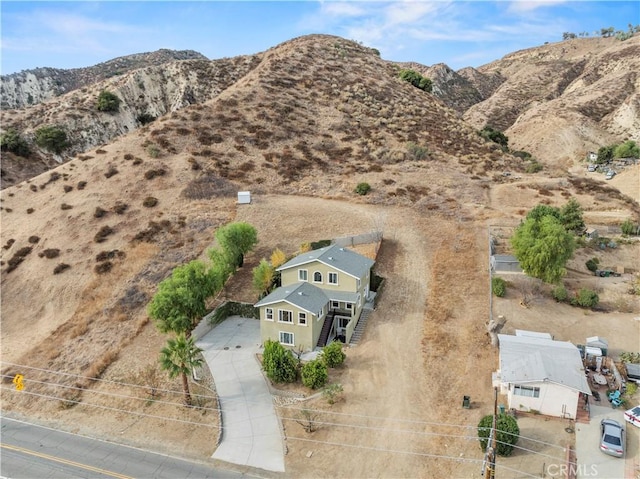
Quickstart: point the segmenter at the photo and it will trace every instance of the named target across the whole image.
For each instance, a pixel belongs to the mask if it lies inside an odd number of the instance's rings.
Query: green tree
[[[264,345],[263,358],[262,366],[264,371],[271,380],[277,383],[288,382],[288,383],[296,381],[297,377],[297,368],[296,361],[291,351],[284,348],[280,343],[271,340],[267,340]]]
[[[629,140],[615,147],[612,155],[616,158],[640,158],[640,149],[635,141]]]
[[[558,284],[553,288],[552,293],[553,298],[558,302],[562,302],[566,301],[568,297],[568,293],[566,288],[563,284]]]
[[[576,245],[574,238],[554,216],[548,215],[538,219],[526,219],[516,230],[510,241],[515,255],[524,271],[530,276],[538,278],[548,283],[556,283],[566,274],[565,265],[574,252]]]
[[[497,447],[496,454],[502,456],[510,456],[514,448],[518,441],[520,431],[516,419],[510,415],[504,414],[498,414],[496,422],[496,431]],[[487,415],[482,418],[478,425],[478,436],[480,443],[481,450],[485,451],[487,447],[488,441],[493,424],[493,415]]]
[[[273,284],[275,274],[275,270],[271,264],[266,259],[262,259],[257,267],[253,268],[253,286],[258,292],[261,298],[267,294],[271,288]]]
[[[614,150],[617,145],[610,145],[608,146],[604,146],[599,148],[597,155],[596,164],[604,164],[610,162],[613,158]]]
[[[546,216],[552,216],[559,220],[561,219],[561,212],[559,208],[554,207],[542,204],[539,204],[530,210],[527,214],[526,218],[527,220],[531,219],[537,221]]]
[[[585,308],[591,308],[596,306],[599,302],[599,296],[595,291],[584,288],[581,288],[571,302],[575,306],[579,306]]]
[[[307,362],[302,368],[301,373],[302,382],[305,386],[314,389],[321,388],[326,384],[328,377],[328,373],[327,366],[324,361],[318,359]]]
[[[113,93],[105,90],[102,90],[98,95],[96,108],[100,111],[107,112],[118,112],[121,101],[119,97]]]
[[[233,267],[242,267],[244,260],[244,255],[248,252],[252,250],[257,243],[257,232],[255,228],[249,224],[244,222],[236,222],[225,225],[216,231],[216,238],[222,249],[225,255],[229,260]]]
[[[322,359],[326,364],[330,368],[334,368],[343,364],[346,356],[343,350],[342,343],[338,341],[333,341],[328,345],[323,348],[322,355]]]
[[[411,69],[401,69],[398,75],[401,79],[410,83],[414,86],[425,91],[430,93],[432,90],[432,81],[419,73]]]
[[[199,322],[206,312],[206,299],[214,293],[214,283],[211,270],[207,270],[206,266],[200,261],[195,260],[174,269],[171,276],[160,283],[157,291],[148,306],[148,315],[155,320],[157,328],[164,333],[170,332],[181,333],[189,337],[193,329]]]
[[[28,144],[15,129],[9,129],[0,135],[0,151],[9,151],[19,156],[26,157],[30,154],[30,149]]]
[[[285,263],[286,263],[287,259],[286,255],[283,251],[278,248],[276,248],[272,253],[270,257],[270,261],[272,266],[275,268],[277,268]]]
[[[484,138],[500,145],[506,150],[508,147],[508,137],[504,133],[489,126],[485,126],[479,131],[480,135]]]
[[[191,398],[188,381],[188,376],[192,374],[194,369],[202,365],[202,360],[199,356],[202,350],[196,346],[192,338],[188,338],[183,334],[178,334],[175,339],[168,339],[167,344],[161,351],[160,356],[160,364],[162,369],[167,371],[171,379],[181,375],[185,404],[191,406]]]
[[[69,147],[70,145],[68,141],[66,132],[62,128],[55,126],[47,126],[39,128],[35,132],[35,141],[38,146],[42,148],[53,152],[59,154],[65,149]]]
[[[596,256],[586,261],[585,265],[589,271],[595,273],[598,268],[599,260]]]
[[[560,211],[560,220],[567,231],[579,235],[584,231],[585,225],[583,217],[583,211],[580,204],[572,197]]]

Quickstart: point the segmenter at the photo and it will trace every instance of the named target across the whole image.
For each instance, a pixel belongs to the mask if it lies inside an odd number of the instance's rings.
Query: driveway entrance
[[[256,356],[260,349],[260,326],[258,320],[231,316],[197,341],[197,345],[204,350],[203,354],[214,379],[222,413],[222,439],[212,458],[227,462],[280,472],[284,471],[284,453],[280,425],[274,409],[272,399]]]

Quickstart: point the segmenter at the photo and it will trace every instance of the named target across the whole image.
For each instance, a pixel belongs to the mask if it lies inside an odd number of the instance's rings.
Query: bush
[[[58,257],[60,253],[60,250],[56,248],[50,248],[42,251],[38,256],[41,257],[45,257],[49,259],[52,259]]]
[[[496,438],[498,442],[496,451],[498,456],[510,456],[514,448],[518,441],[520,431],[516,419],[510,415],[504,414],[499,414],[496,421],[497,434]],[[478,437],[480,442],[480,446],[482,451],[486,450],[491,429],[493,426],[493,415],[487,415],[482,418],[478,425]]]
[[[368,183],[364,182],[360,182],[356,187],[354,191],[356,193],[363,196],[366,195],[371,189],[371,187]]]
[[[562,302],[566,301],[568,297],[568,293],[564,285],[558,285],[553,288],[552,293],[553,298],[558,302]]]
[[[287,350],[279,343],[275,341],[267,340],[264,345],[263,360],[263,369],[269,378],[276,383],[287,382],[294,382],[297,378],[297,368],[295,359],[291,351]]]
[[[156,177],[163,176],[165,175],[166,171],[163,167],[158,169],[153,169],[146,171],[144,177],[148,180],[150,180]]]
[[[398,75],[401,79],[410,83],[414,86],[425,91],[430,93],[432,90],[432,82],[429,78],[424,77],[419,73],[413,70],[409,69],[401,69]]]
[[[136,118],[136,119],[141,125],[145,125],[155,121],[156,117],[148,113],[140,113]]]
[[[110,261],[105,261],[95,265],[94,270],[97,274],[104,274],[110,272],[114,264]]]
[[[59,154],[65,149],[69,147],[70,145],[67,139],[67,134],[62,128],[55,126],[45,126],[47,127],[42,127],[35,131],[35,141],[38,146],[42,148],[53,152]]]
[[[160,155],[160,150],[158,146],[153,144],[152,144],[147,147],[147,152],[150,157],[154,158],[158,158]]]
[[[70,268],[70,265],[64,263],[60,263],[54,268],[53,273],[55,275],[59,274],[65,271]]]
[[[499,277],[493,277],[492,280],[492,293],[498,297],[504,297],[506,293],[506,281],[503,279]]]
[[[508,138],[505,134],[500,131],[495,129],[490,126],[485,126],[479,131],[480,136],[488,140],[498,144],[504,148],[508,148]]]
[[[328,404],[333,404],[338,401],[342,398],[343,388],[341,384],[332,384],[324,388],[322,395],[327,401]]]
[[[591,308],[596,306],[599,302],[599,298],[598,294],[594,291],[584,288],[580,289],[575,298],[573,298],[571,304],[575,306],[578,306],[586,308]]]
[[[328,377],[327,365],[321,360],[317,359],[307,362],[302,368],[301,375],[303,384],[307,387],[314,389],[322,387],[326,384]]]
[[[105,90],[102,90],[98,96],[96,106],[99,111],[108,112],[118,112],[121,101],[119,97],[113,93]]]
[[[343,364],[346,357],[342,347],[342,343],[338,341],[334,341],[323,348],[322,359],[329,368],[334,368]]]
[[[158,203],[158,199],[154,197],[148,196],[143,201],[143,206],[150,208],[156,206]]]
[[[632,220],[630,219],[626,219],[621,225],[621,230],[624,235],[635,235],[639,233],[640,231],[640,227],[634,224]]]
[[[107,236],[108,236],[114,233],[114,231],[111,227],[107,226],[103,226],[96,234],[93,240],[97,243],[101,243],[105,241],[106,241]]]
[[[594,257],[586,261],[585,265],[589,271],[593,272],[595,273],[598,268],[599,263],[599,259],[596,257]]]
[[[412,158],[415,160],[422,160],[428,157],[428,151],[427,147],[419,145],[410,141],[407,145],[407,150]]]
[[[108,170],[104,174],[104,175],[107,179],[110,178],[115,175],[118,174],[118,171],[116,167],[112,165],[110,165]]]
[[[536,160],[530,160],[525,168],[525,172],[531,174],[536,173],[542,170],[543,169],[543,165]]]
[[[12,129],[10,129],[3,133],[0,137],[0,151],[8,151],[13,153],[19,156],[25,157],[29,155],[30,151],[28,143],[24,140],[18,132]]]
[[[96,207],[95,211],[93,216],[96,218],[100,218],[104,216],[108,213],[108,211],[100,207]]]

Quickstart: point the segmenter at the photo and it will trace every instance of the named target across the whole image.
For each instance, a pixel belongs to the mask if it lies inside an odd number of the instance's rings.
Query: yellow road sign
[[[16,390],[20,391],[24,389],[24,385],[23,382],[24,376],[20,374],[16,374],[12,382],[15,384]]]

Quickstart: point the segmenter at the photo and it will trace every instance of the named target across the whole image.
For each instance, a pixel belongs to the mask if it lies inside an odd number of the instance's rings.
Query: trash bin
[[[501,415],[505,413],[505,405],[500,404],[498,407],[499,409],[499,414]]]
[[[470,396],[463,396],[463,400],[462,407],[465,408],[469,409],[470,407]]]

